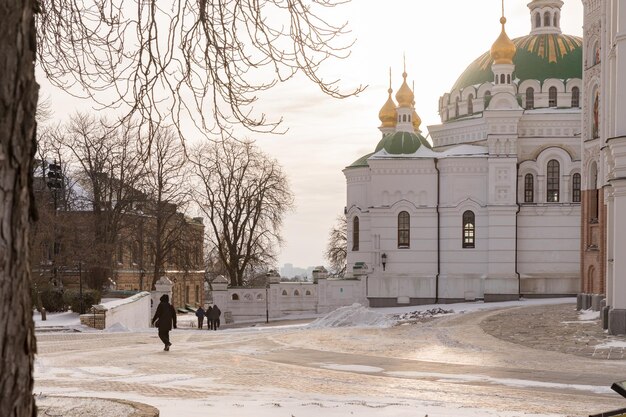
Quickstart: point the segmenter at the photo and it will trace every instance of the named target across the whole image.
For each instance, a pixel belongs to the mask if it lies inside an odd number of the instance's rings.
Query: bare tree
[[[140,144],[145,166],[141,188],[146,196],[146,202],[143,207],[143,212],[150,217],[150,221],[146,223],[142,221],[139,226],[145,227],[142,233],[150,243],[146,252],[150,255],[153,267],[151,283],[152,288],[165,270],[166,259],[185,235],[185,218],[181,213],[189,203],[190,193],[188,188],[189,176],[188,162],[182,145],[178,136],[174,130],[166,128],[157,128],[152,130],[153,138],[148,141],[142,141]]]
[[[200,183],[195,198],[209,222],[209,239],[227,273],[233,286],[244,286],[244,275],[252,266],[257,270],[260,266],[275,264],[276,250],[281,243],[280,230],[284,214],[293,207],[293,198],[287,179],[278,163],[263,153],[251,143],[232,140],[226,140],[198,146],[192,153],[191,158],[194,165],[194,172]]]
[[[0,402],[0,416],[29,417],[37,414],[32,394],[33,384],[32,376],[34,356],[36,349],[30,292],[31,275],[29,265],[29,223],[36,219],[33,199],[32,176],[35,148],[35,118],[38,90],[34,75],[35,49],[35,32],[33,16],[35,5],[32,0],[2,2],[0,17],[0,120],[0,351],[0,391],[2,398]]]
[[[337,217],[336,222],[332,227],[329,234],[329,238],[325,254],[326,259],[329,261],[333,276],[344,276],[346,269],[347,247],[347,221],[345,216],[341,215]]]
[[[218,2],[205,0],[141,1],[131,4],[122,0],[95,0],[89,5],[68,0],[40,0],[41,12],[37,17],[38,51],[41,67],[52,83],[76,95],[94,99],[103,107],[121,107],[139,113],[143,120],[159,122],[170,115],[178,127],[181,119],[188,116],[203,130],[212,128],[219,133],[233,123],[240,123],[249,128],[262,131],[275,131],[280,121],[269,121],[263,113],[255,113],[253,107],[260,93],[302,72],[325,93],[340,98],[360,92],[361,87],[345,94],[338,89],[338,80],[325,80],[320,74],[320,66],[329,59],[347,57],[352,41],[345,42],[346,24],[334,25],[325,20],[334,8],[348,0],[223,0]]]

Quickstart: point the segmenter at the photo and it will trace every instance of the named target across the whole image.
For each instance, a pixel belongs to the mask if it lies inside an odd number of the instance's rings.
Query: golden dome
[[[382,123],[382,127],[396,127],[396,107],[391,95],[393,90],[390,87],[388,90],[388,99],[380,110],[379,113],[379,118]]]
[[[500,35],[494,43],[491,48],[490,54],[494,64],[513,64],[513,59],[515,55],[516,51],[516,46],[511,40],[506,33],[505,28],[506,18],[502,17],[500,21],[502,25],[502,30]]]
[[[410,107],[414,99],[414,94],[413,92],[406,82],[407,74],[405,71],[402,75],[404,80],[400,88],[396,94],[396,99],[398,103],[398,107]]]

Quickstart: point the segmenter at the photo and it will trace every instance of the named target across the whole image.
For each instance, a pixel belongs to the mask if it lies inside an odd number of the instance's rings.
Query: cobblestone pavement
[[[224,401],[236,392],[243,398],[268,398],[267,406],[272,406],[293,398],[301,399],[303,404],[332,396],[349,403],[365,396],[388,404],[442,404],[452,407],[564,416],[583,416],[626,406],[626,402],[607,388],[612,382],[626,378],[626,361],[602,359],[609,356],[617,360],[618,353],[591,351],[592,347],[610,338],[592,324],[579,321],[573,305],[515,308],[453,315],[421,323],[409,324],[386,329],[339,328],[323,329],[292,328],[236,329],[216,332],[181,330],[173,332],[172,352],[162,352],[156,333],[84,334],[44,334],[38,336],[38,354],[36,364],[36,392],[107,392],[122,398],[140,400],[159,407],[158,399],[201,400],[208,403]],[[178,415],[162,413],[163,417]]]

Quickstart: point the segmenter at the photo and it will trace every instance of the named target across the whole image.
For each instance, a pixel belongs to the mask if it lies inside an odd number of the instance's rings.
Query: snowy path
[[[492,310],[449,316],[424,323],[386,328],[334,328],[278,327],[235,329],[220,331],[178,330],[172,333],[173,351],[163,352],[155,333],[82,334],[72,333],[39,335],[35,392],[81,396],[121,398],[143,402],[159,408],[163,417],[220,415],[225,416],[253,416],[318,417],[321,412],[332,417],[355,415],[364,416],[432,417],[549,416],[581,416],[626,406],[626,402],[608,389],[609,383],[626,378],[626,362],[599,360],[530,348],[500,340],[485,333],[480,326],[481,321],[500,312]]]

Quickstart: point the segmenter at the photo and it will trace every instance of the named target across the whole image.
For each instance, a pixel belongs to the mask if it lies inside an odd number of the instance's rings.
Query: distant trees
[[[214,248],[217,259],[226,272],[233,286],[242,286],[247,271],[256,271],[264,269],[276,262],[277,250],[281,242],[280,231],[284,215],[293,207],[293,197],[286,177],[277,161],[264,154],[252,143],[233,140],[225,140],[197,146],[191,153],[195,177],[199,180],[200,185],[194,198],[209,223],[208,240]]]
[[[347,245],[347,221],[345,216],[342,215],[337,217],[335,224],[331,228],[329,235],[329,239],[326,247],[325,258],[329,261],[331,269],[333,275],[338,276],[343,276],[346,271]]]

